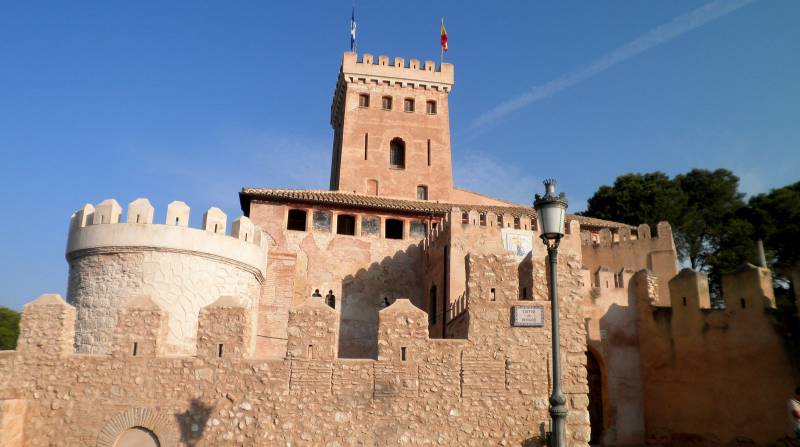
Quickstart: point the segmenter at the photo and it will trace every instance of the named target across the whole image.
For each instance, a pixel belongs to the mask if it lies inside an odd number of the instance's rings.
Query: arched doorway
[[[587,353],[587,379],[589,391],[589,402],[588,409],[591,427],[590,444],[601,444],[603,435],[604,424],[603,413],[603,383],[602,370],[599,361],[593,352],[590,349]]]
[[[115,442],[114,447],[160,447],[160,444],[155,434],[149,430],[141,427],[132,427],[121,434]]]

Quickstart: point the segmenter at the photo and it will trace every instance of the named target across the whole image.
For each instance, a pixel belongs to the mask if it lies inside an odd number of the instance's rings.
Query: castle
[[[454,65],[347,52],[343,57],[330,112],[334,133],[329,191],[243,188],[239,194],[243,215],[228,225],[226,214],[214,207],[205,212],[201,229],[189,228],[190,206],[173,201],[160,219],[147,199],[131,201],[126,211],[113,199],[78,209],[70,220],[66,255],[70,267],[67,298],[46,294],[25,306],[17,350],[0,352],[0,446],[156,446],[279,445],[338,446],[395,445],[545,445],[549,429],[548,400],[551,374],[549,305],[545,251],[533,209],[455,187],[452,179],[448,96],[454,84]],[[665,221],[653,229],[569,214],[559,253],[559,286],[563,383],[568,405],[568,445],[723,445],[742,442],[769,443],[789,432],[783,402],[798,381],[797,370],[773,324],[774,300],[769,269],[747,265],[723,278],[724,309],[711,309],[706,275],[679,268],[671,228]],[[519,308],[535,315],[526,325],[514,319]]]

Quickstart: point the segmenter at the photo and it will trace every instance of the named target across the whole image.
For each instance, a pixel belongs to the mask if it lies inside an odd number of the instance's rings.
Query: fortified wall
[[[758,444],[768,444],[786,436],[789,430],[786,402],[799,381],[797,359],[792,358],[776,325],[772,278],[769,270],[746,264],[737,271],[723,276],[722,291],[725,309],[711,309],[707,275],[685,269],[668,282],[670,301],[667,306],[659,304],[661,282],[648,270],[637,272],[631,283],[637,299],[639,341],[647,439],[651,444],[671,442],[676,445],[705,442],[710,444],[749,440]]]
[[[48,445],[120,446],[133,441],[137,446],[173,445],[212,446],[235,443],[249,445],[377,445],[422,444],[483,446],[490,444],[543,446],[547,429],[550,363],[549,302],[538,300],[532,303],[544,307],[542,327],[512,327],[511,310],[517,304],[517,262],[509,255],[470,256],[466,259],[471,318],[466,340],[430,340],[426,313],[404,298],[379,312],[376,360],[336,358],[339,312],[313,297],[290,310],[286,356],[279,360],[252,359],[252,312],[237,297],[223,297],[199,311],[196,356],[164,356],[168,312],[153,299],[137,296],[120,308],[110,354],[76,354],[72,347],[76,309],[56,295],[45,295],[24,307],[18,350],[0,352],[0,436],[9,447]],[[583,323],[578,313],[581,283],[580,265],[575,259],[565,255],[559,277],[563,302],[562,318],[564,386],[568,404],[567,431],[570,446],[587,445],[588,427]]]
[[[121,222],[122,207],[114,199],[107,199],[95,207],[88,204],[73,214],[70,225],[66,255],[70,267],[67,300],[77,311],[75,342],[78,352],[104,354],[110,351],[119,308],[132,297],[148,295],[167,312],[167,337],[164,341],[165,353],[192,354],[195,349],[198,311],[222,295],[238,296],[247,308],[254,308],[258,304],[266,266],[266,250],[261,231],[246,217],[242,216],[233,222],[231,234],[226,235],[227,217],[219,208],[210,208],[204,215],[201,229],[188,228],[190,209],[184,202],[175,201],[168,205],[164,224],[154,224],[154,209],[147,199],[137,199],[129,204],[125,223]]]

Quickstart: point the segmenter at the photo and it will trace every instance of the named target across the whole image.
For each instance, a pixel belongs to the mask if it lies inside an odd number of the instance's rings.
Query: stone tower
[[[432,61],[425,61],[424,66],[415,58],[406,63],[403,58],[396,57],[391,64],[387,56],[379,56],[376,62],[371,54],[363,54],[360,62],[356,53],[345,52],[331,109],[331,123],[334,133],[330,189],[364,194],[413,199],[448,201],[452,188],[452,178],[448,96],[454,81],[454,67],[446,62],[439,67]]]

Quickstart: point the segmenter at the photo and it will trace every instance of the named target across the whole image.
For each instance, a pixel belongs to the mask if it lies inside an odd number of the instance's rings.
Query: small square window
[[[359,95],[359,107],[366,108],[370,107],[369,106],[369,99],[370,99],[368,94],[363,94]]]
[[[414,107],[414,99],[408,98],[407,97],[404,101],[404,111],[407,112],[414,112],[415,108]]]
[[[392,108],[392,98],[388,96],[384,96],[382,99],[382,108],[385,110],[391,110]]]
[[[426,110],[427,114],[433,115],[437,113],[437,106],[436,101],[427,101],[426,106]]]
[[[420,200],[428,200],[428,190],[427,186],[423,185],[419,185],[418,187],[417,185],[417,199]]]

